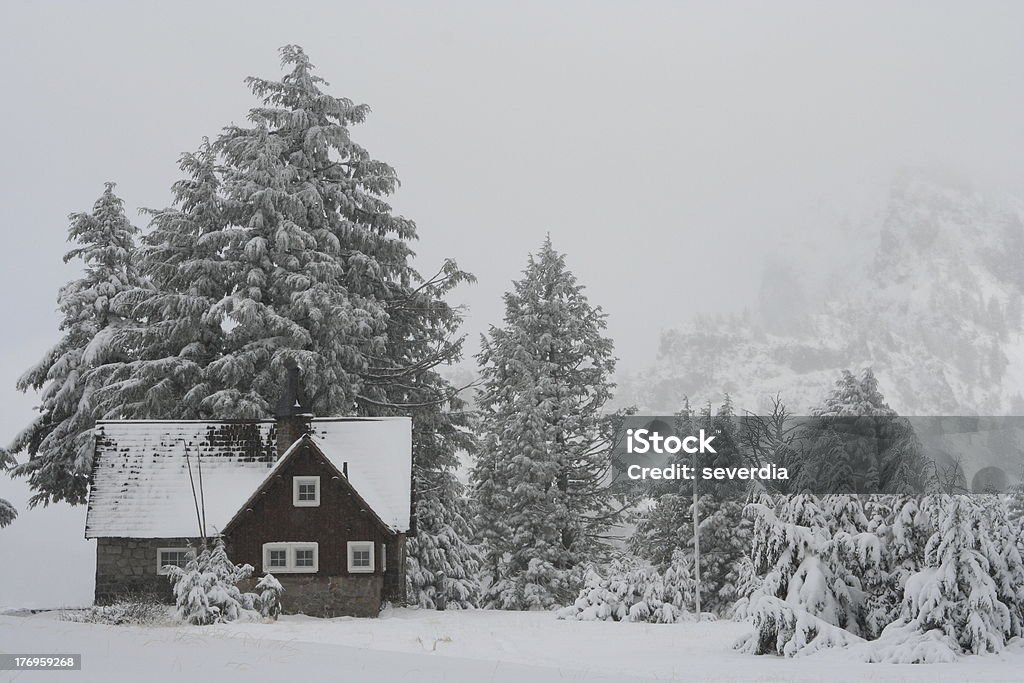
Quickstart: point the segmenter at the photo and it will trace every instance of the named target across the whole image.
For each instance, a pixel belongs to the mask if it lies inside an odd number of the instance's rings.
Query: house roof
[[[199,536],[193,484],[198,494],[200,468],[207,533],[219,533],[264,481],[277,463],[275,422],[269,421],[104,421],[96,424],[96,455],[86,521],[86,537],[174,538]],[[348,471],[349,483],[387,526],[400,533],[409,530],[411,487],[411,421],[407,417],[386,418],[313,418],[310,438],[339,471]]]

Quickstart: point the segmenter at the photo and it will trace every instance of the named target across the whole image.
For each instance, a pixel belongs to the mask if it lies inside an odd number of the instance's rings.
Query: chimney
[[[294,360],[289,358],[284,363],[287,373],[285,390],[275,407],[276,435],[277,452],[279,457],[297,440],[309,431],[313,415],[306,406],[300,380],[301,369]]]

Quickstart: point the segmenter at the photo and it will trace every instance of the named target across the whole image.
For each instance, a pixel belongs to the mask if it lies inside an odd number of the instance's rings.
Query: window
[[[348,571],[351,573],[372,573],[374,570],[374,551],[375,543],[367,541],[351,541],[347,543],[348,553]]]
[[[193,551],[189,548],[159,548],[157,552],[157,574],[165,575],[169,573],[165,567],[169,565],[184,568],[188,561],[189,556]]]
[[[283,549],[273,549],[269,551],[269,558],[268,565],[272,568],[287,568],[287,550]]]
[[[387,561],[386,558],[386,551],[387,547],[386,544],[382,544],[381,549],[381,562],[382,572],[386,572]]]
[[[293,505],[297,507],[315,507],[320,505],[320,476],[297,476],[293,478]]]
[[[263,572],[292,573],[314,573],[318,571],[318,544],[314,542],[277,542],[263,544]]]
[[[295,567],[314,567],[314,551],[311,549],[297,549],[295,552]]]

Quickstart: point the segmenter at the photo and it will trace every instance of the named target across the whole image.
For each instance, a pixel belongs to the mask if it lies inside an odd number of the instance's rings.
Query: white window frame
[[[376,543],[372,541],[347,541],[347,568],[349,573],[374,573],[376,568],[375,559],[375,549]],[[356,550],[369,550],[370,555],[369,559],[370,563],[368,567],[358,567],[354,566],[354,554]]]
[[[320,506],[321,492],[321,478],[318,476],[295,476],[293,479],[293,505],[296,507],[316,507]],[[300,485],[306,485],[311,483],[315,485],[315,496],[314,500],[300,500],[299,495]]]
[[[157,549],[157,556],[156,560],[157,568],[157,574],[162,575],[168,575],[169,573],[165,568],[166,564],[162,562],[162,555],[166,552],[176,552],[193,553],[194,549],[187,547],[161,547]]]
[[[387,549],[387,544],[382,542],[381,547],[381,561],[380,561],[382,573],[386,573],[387,569],[386,557]]]
[[[263,572],[268,573],[315,573],[319,571],[319,555],[317,542],[272,542],[263,544],[262,552],[263,560]],[[296,554],[297,550],[313,550],[313,566],[296,566]],[[286,554],[286,567],[271,567],[270,562],[270,554],[271,550],[284,550]]]

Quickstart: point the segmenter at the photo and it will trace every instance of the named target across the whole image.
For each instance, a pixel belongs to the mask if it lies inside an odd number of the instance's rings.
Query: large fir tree
[[[926,488],[922,473],[927,467],[922,448],[911,424],[888,406],[879,390],[877,380],[870,368],[865,368],[858,378],[846,369],[820,405],[812,410],[813,419],[806,422],[799,431],[804,448],[796,464],[794,475],[798,489],[820,493],[920,493]]]
[[[182,161],[188,178],[175,186],[176,207],[154,213],[154,230],[147,240],[146,266],[153,274],[153,291],[142,290],[122,299],[139,323],[138,335],[143,338],[139,361],[111,380],[110,406],[136,416],[184,414],[228,418],[268,416],[279,391],[286,360],[296,360],[304,370],[304,388],[314,414],[349,414],[364,404],[391,403],[372,387],[394,380],[392,341],[402,341],[387,333],[393,298],[404,296],[416,281],[409,242],[416,237],[414,223],[394,214],[384,199],[397,188],[398,180],[393,168],[372,158],[350,135],[350,127],[363,121],[370,108],[328,94],[301,47],[282,48],[282,63],[290,71],[279,81],[251,77],[246,81],[261,103],[249,111],[249,125],[230,125],[206,148]],[[415,361],[429,368],[458,355],[458,345],[454,341]],[[147,389],[127,406],[119,396],[135,387]],[[150,395],[152,386],[160,387],[157,401]]]
[[[479,395],[481,447],[472,475],[490,583],[485,600],[489,605],[515,609],[548,608],[567,602],[575,595],[573,570],[599,540],[615,512],[605,480],[610,460],[602,430],[602,408],[612,394],[613,344],[604,334],[606,314],[589,302],[581,286],[547,238],[536,255],[531,255],[523,277],[506,296],[504,326],[490,329],[478,354],[483,384]]]
[[[83,275],[64,286],[58,294],[58,305],[62,315],[60,341],[18,380],[17,387],[20,391],[42,390],[37,416],[12,442],[6,455],[26,451],[30,459],[13,467],[13,474],[27,477],[35,493],[29,501],[33,505],[64,500],[74,504],[85,502],[93,454],[91,432],[97,412],[94,394],[100,385],[99,377],[105,365],[121,363],[125,352],[115,341],[117,333],[124,321],[112,304],[118,296],[138,284],[133,259],[137,229],[126,218],[122,201],[114,192],[114,183],[108,183],[90,212],[71,214],[68,239],[76,245],[64,256],[64,261],[80,260],[84,267]]]

